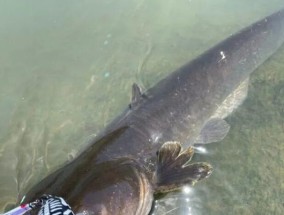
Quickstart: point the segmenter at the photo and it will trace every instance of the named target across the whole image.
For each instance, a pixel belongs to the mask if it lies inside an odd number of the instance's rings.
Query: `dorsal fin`
[[[129,107],[133,107],[137,104],[143,99],[143,95],[141,91],[142,91],[140,87],[135,83],[133,83],[132,88],[132,95],[131,106]]]
[[[142,98],[141,88],[135,83],[133,83],[132,88],[132,103],[136,103],[138,101]]]

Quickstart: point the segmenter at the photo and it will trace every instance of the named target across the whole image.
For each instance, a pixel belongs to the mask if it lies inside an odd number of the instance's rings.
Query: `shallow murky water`
[[[0,172],[0,213],[6,205],[15,202],[19,192],[27,189],[57,167],[74,157],[108,122],[125,108],[131,98],[131,84],[135,82],[147,89],[179,66],[193,58],[232,33],[284,6],[282,0],[256,0],[252,1],[238,0],[190,0],[170,1],[123,0],[45,1],[29,0],[25,1],[0,1]],[[252,75],[248,98],[236,112],[227,119],[231,126],[231,131],[223,142],[206,146],[207,154],[197,154],[194,159],[211,162],[215,171],[209,179],[198,184],[186,192],[175,193],[157,201],[155,214],[217,214],[281,214],[284,208],[284,73],[284,46]]]

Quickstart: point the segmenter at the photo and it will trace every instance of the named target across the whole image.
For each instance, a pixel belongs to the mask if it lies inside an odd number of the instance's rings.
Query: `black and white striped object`
[[[60,197],[48,195],[45,195],[42,199],[44,203],[39,212],[38,215],[74,215],[73,211],[72,211],[70,206],[66,203],[64,199]]]

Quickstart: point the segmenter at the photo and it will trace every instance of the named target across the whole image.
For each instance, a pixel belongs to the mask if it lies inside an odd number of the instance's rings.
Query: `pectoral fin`
[[[156,184],[155,193],[164,193],[179,189],[184,185],[188,184],[189,185],[193,185],[200,180],[205,178],[209,176],[212,172],[212,168],[210,164],[206,163],[189,163],[194,153],[192,146],[181,152],[181,147],[180,143],[176,142],[165,142],[162,146],[158,153],[158,166],[156,174]]]
[[[229,132],[230,126],[225,120],[217,118],[213,118],[208,121],[201,131],[200,135],[199,135],[195,141],[195,143],[204,144],[206,144],[214,142],[218,142],[224,139],[224,138],[227,134]]]

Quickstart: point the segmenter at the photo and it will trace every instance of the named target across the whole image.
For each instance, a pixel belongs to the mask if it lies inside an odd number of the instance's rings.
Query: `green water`
[[[7,204],[16,202],[17,194],[31,186],[57,167],[74,157],[110,120],[121,112],[129,102],[131,95],[131,84],[135,82],[147,89],[176,68],[193,58],[232,33],[284,6],[283,0],[229,0],[170,0],[166,1],[134,0],[81,0],[42,1],[30,0],[23,1],[1,0],[0,6],[0,213]],[[217,214],[246,214],[281,215],[284,208],[284,46],[275,55],[262,66],[252,75],[248,98],[236,112],[227,119],[231,126],[230,134],[220,143],[207,146],[208,155],[196,155],[196,159],[211,162],[215,170],[209,179],[196,185],[189,194],[178,193],[172,194],[158,201],[155,214]]]

